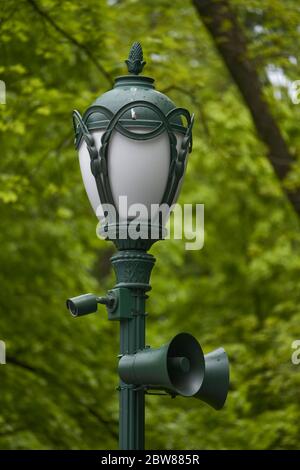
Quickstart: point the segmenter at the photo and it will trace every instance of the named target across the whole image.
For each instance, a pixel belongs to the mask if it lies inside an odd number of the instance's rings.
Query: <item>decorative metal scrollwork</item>
[[[81,133],[81,137],[86,143],[91,161],[91,169],[92,173],[95,178],[101,203],[104,204],[108,203],[114,204],[108,177],[108,167],[107,162],[109,145],[113,132],[116,131],[126,137],[134,140],[143,141],[152,139],[160,135],[165,131],[167,132],[170,145],[170,165],[168,179],[162,202],[171,206],[180,180],[183,176],[187,154],[192,151],[192,129],[194,120],[194,116],[191,117],[188,111],[183,108],[176,108],[172,110],[166,115],[155,105],[147,101],[139,100],[125,104],[119,111],[114,114],[105,107],[97,105],[91,106],[87,111],[82,118],[79,112],[75,110],[73,116],[74,129],[77,136]],[[123,125],[121,120],[125,113],[135,108],[143,108],[150,109],[158,118],[156,127],[148,132],[138,133],[134,132],[127,128],[130,124]],[[101,138],[101,142],[100,153],[96,148],[94,139],[87,126],[87,120],[95,112],[99,113],[105,116],[108,121],[108,124]],[[172,119],[176,116],[183,116],[187,122],[187,127],[179,150],[177,153],[177,141],[174,129],[172,127]],[[136,120],[131,125],[136,127]]]

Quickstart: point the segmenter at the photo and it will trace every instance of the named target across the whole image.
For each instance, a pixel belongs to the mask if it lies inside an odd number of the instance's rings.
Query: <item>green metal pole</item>
[[[144,449],[145,405],[144,389],[137,390],[135,384],[129,385],[126,384],[120,379],[119,406],[120,411],[119,424],[119,448],[125,450],[133,450]],[[124,319],[120,321],[120,354],[132,354],[145,347],[145,295],[142,289],[132,289],[132,295],[134,298],[134,318],[130,319]]]
[[[146,324],[145,320],[146,314],[145,310],[146,292],[151,289],[149,282],[152,269],[156,259],[151,255],[141,250],[125,250],[119,252],[110,259],[115,270],[117,281],[116,288],[122,287],[130,290],[131,294],[130,299],[126,304],[127,314],[129,318],[122,318],[120,321],[120,357],[125,354],[133,354],[140,350],[145,348],[145,336]],[[119,448],[122,450],[143,450],[145,438],[145,391],[134,384],[127,385],[120,379],[119,390]]]

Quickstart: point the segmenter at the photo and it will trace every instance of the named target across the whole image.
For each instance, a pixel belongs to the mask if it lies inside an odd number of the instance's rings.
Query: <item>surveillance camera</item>
[[[70,298],[66,301],[66,305],[72,316],[76,317],[86,315],[97,311],[97,296],[93,294],[86,294],[71,298]]]

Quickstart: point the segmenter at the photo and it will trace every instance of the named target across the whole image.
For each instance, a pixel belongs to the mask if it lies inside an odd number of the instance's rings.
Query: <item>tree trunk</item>
[[[254,124],[258,134],[267,147],[269,160],[278,178],[282,182],[292,167],[294,160],[276,122],[272,115],[268,105],[263,96],[262,86],[253,62],[248,56],[247,43],[245,36],[232,9],[228,0],[193,0],[193,3],[205,26],[213,38],[216,47],[224,61],[233,79],[238,87],[249,110],[253,119]],[[300,217],[300,188],[293,191],[288,191],[283,185],[283,188],[296,212]]]

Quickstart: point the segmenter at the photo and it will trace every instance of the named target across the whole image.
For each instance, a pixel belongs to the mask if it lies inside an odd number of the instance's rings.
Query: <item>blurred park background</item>
[[[96,97],[112,87],[113,77],[127,73],[123,62],[133,41],[141,41],[147,63],[144,74],[156,78],[156,87],[178,104],[195,112],[194,146],[179,203],[205,203],[205,245],[201,251],[185,251],[183,240],[158,242],[151,251],[157,258],[148,307],[147,343],[154,347],[165,343],[180,330],[195,334],[206,352],[223,345],[231,361],[231,390],[224,410],[217,412],[197,400],[151,396],[147,398],[146,447],[152,449],[295,449],[299,447],[300,406],[299,402],[300,366],[291,364],[292,342],[300,337],[300,142],[299,133],[300,109],[292,82],[300,79],[299,56],[300,8],[298,0],[151,0],[0,0],[0,79],[6,83],[6,104],[0,104],[0,339],[6,341],[7,365],[0,365],[0,449],[117,449],[118,417],[117,380],[118,325],[108,321],[105,311],[74,321],[65,308],[65,298],[87,292],[102,293],[115,283],[109,260],[114,251],[112,244],[96,239],[96,221],[84,190],[74,147],[71,111],[76,108],[83,112]]]

